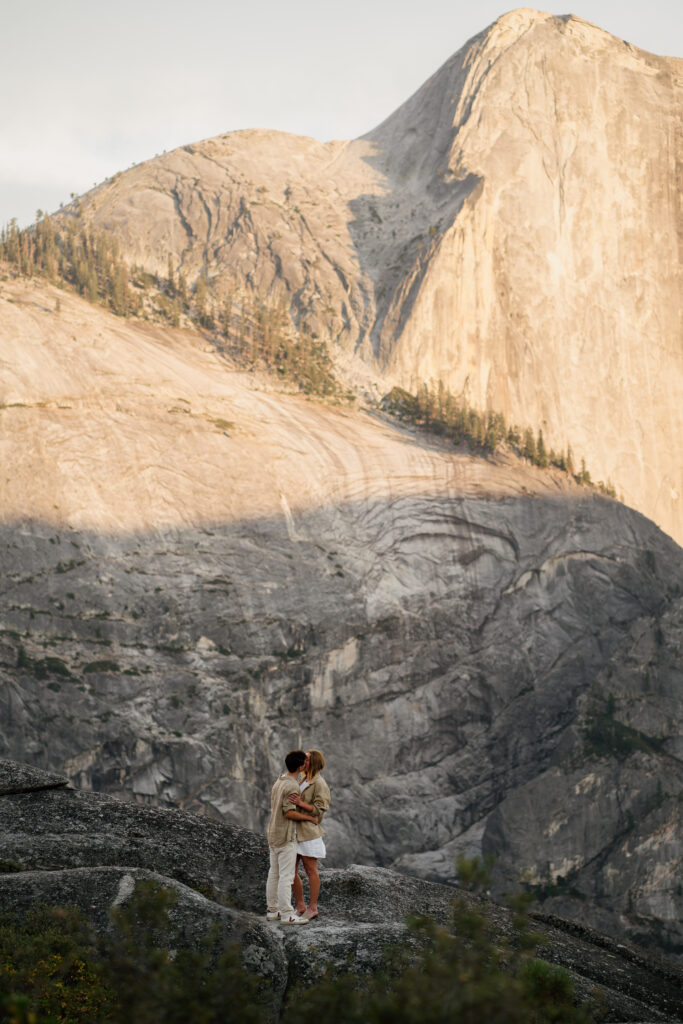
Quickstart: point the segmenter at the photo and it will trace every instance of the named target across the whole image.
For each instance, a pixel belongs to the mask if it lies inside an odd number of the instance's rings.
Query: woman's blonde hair
[[[325,767],[325,760],[323,754],[317,750],[308,750],[309,766],[306,777],[309,782],[313,780]]]

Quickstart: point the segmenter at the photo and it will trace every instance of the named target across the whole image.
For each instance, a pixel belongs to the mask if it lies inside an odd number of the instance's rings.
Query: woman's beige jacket
[[[322,775],[318,773],[312,781],[300,794],[303,801],[314,806],[318,820],[317,824],[306,821],[297,822],[297,838],[300,843],[325,835],[321,825],[322,820],[330,805],[330,791]]]

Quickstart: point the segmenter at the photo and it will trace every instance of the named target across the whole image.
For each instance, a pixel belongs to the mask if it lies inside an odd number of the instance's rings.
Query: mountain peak
[[[555,16],[545,12],[529,8],[517,8],[501,16],[485,30],[485,35],[490,39],[495,36],[507,45],[536,25],[548,21],[553,20]]]
[[[683,158],[680,146],[681,62],[649,55],[578,17],[519,8],[501,16],[462,47],[385,121],[358,141],[325,144],[279,132],[243,131],[180,149],[123,174],[77,205],[82,224],[115,233],[128,262],[165,279],[169,261],[192,289],[203,276],[216,312],[229,299],[245,317],[253,297],[284,307],[294,333],[304,325],[327,343],[341,366],[353,363],[353,379],[407,387],[435,380],[476,409],[500,412],[509,422],[543,428],[545,442],[557,451],[571,444],[600,480],[613,482],[626,499],[678,538],[683,538],[681,461],[677,443],[683,429],[680,395],[680,214],[674,170]]]

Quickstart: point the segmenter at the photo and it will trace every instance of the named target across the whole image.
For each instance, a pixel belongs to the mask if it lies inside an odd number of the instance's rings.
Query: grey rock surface
[[[266,838],[251,831],[200,816],[161,808],[141,808],[129,803],[71,789],[62,789],[7,795],[0,802],[0,832],[5,857],[23,870],[52,872],[72,868],[115,866],[156,871],[201,891],[219,892],[226,905],[256,910],[263,898],[263,883],[268,863]]]
[[[0,795],[27,792],[44,789],[59,788],[68,785],[69,780],[62,776],[40,770],[30,765],[19,763],[5,759],[0,759]]]
[[[330,865],[359,861],[394,866],[430,878],[453,880],[457,852],[497,854],[496,892],[527,881],[546,899],[579,893],[567,906],[581,920],[611,933],[662,941],[673,953],[680,949],[681,896],[680,761],[681,552],[649,523],[622,507],[599,499],[463,499],[428,496],[352,503],[296,516],[294,541],[285,522],[264,520],[170,534],[114,538],[26,525],[5,532],[2,685],[0,692],[2,753],[62,771],[77,785],[144,803],[170,805],[253,828],[264,829],[268,791],[286,749],[314,744],[327,754],[334,804],[327,824]],[[602,747],[589,741],[597,727],[609,729]],[[44,672],[46,657],[59,659],[60,672]],[[79,799],[55,790],[52,800]]]

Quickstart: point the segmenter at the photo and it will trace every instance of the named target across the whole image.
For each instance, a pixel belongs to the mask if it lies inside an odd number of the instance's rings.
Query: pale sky
[[[274,128],[323,139],[358,137],[382,121],[454,52],[512,6],[493,0],[347,0],[330,4],[329,0],[243,0],[0,0],[0,94],[3,98],[3,115],[0,119],[0,226],[15,216],[22,225],[33,221],[37,207],[50,211],[118,171],[181,145],[241,128]],[[663,55],[683,57],[683,3],[679,0],[565,0],[540,8],[555,14],[574,13],[639,47]]]

